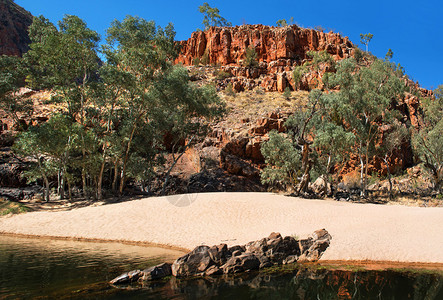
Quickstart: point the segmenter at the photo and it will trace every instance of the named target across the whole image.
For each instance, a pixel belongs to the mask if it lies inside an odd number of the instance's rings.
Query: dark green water
[[[158,248],[123,245],[115,243],[92,243],[20,238],[0,236],[0,299],[26,299],[30,298],[73,299],[257,299],[443,299],[443,276],[439,272],[373,271],[351,271],[320,269],[309,269],[304,266],[288,268],[272,272],[255,272],[238,276],[207,278],[200,278],[185,280],[173,278],[144,285],[135,285],[118,288],[107,285],[108,281],[125,271],[137,268],[141,269],[165,261],[171,261],[182,253]]]

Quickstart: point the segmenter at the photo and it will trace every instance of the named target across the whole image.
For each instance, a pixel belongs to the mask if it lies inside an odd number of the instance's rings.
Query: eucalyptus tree
[[[187,71],[183,67],[172,65],[178,54],[177,44],[174,42],[175,32],[171,23],[163,29],[156,26],[154,22],[135,17],[128,16],[122,22],[115,20],[108,30],[107,44],[105,53],[109,58],[107,64],[117,71],[124,80],[108,82],[111,90],[121,89],[120,102],[115,113],[121,116],[113,134],[113,147],[115,155],[115,168],[119,168],[119,194],[123,192],[128,171],[134,176],[139,168],[132,157],[142,154],[156,157],[156,152],[161,150],[163,136],[168,132],[173,132],[176,139],[183,139],[194,132],[189,125],[199,118],[210,118],[219,111],[220,105],[219,99],[214,90],[206,87],[199,88],[191,83]],[[148,147],[152,151],[146,152],[133,142],[137,139],[144,139],[144,150]]]
[[[68,188],[69,197],[72,198],[71,191],[71,187],[74,179],[73,175],[70,171],[79,163],[75,160],[81,159],[81,152],[79,140],[81,137],[81,126],[69,116],[65,114],[55,114],[47,122],[39,126],[28,128],[30,129],[20,135],[14,145],[14,149],[20,154],[33,157],[36,163],[25,174],[31,182],[39,177],[43,178],[45,189],[45,199],[49,202],[49,177],[55,175],[59,175],[58,186],[58,193],[61,199],[65,198],[64,193],[67,184]]]
[[[19,90],[24,84],[24,79],[25,77],[23,60],[19,57],[2,55],[0,57],[0,109],[4,110],[14,122],[18,129],[23,129],[19,121],[19,117],[18,113],[32,110],[32,104],[22,98],[19,94]]]
[[[373,37],[373,34],[369,33],[365,34],[360,34],[360,41],[364,46],[365,44],[366,50],[367,53],[368,51],[368,46]]]
[[[204,18],[202,22],[204,26],[204,30],[206,30],[214,26],[223,27],[228,26],[232,26],[232,23],[228,22],[225,18],[221,17],[219,9],[215,7],[210,7],[208,3],[206,2],[199,6],[199,12],[203,14]]]
[[[47,19],[42,16],[35,18],[29,29],[29,33],[31,41],[30,49],[24,57],[28,64],[30,73],[27,79],[31,86],[52,88],[54,92],[53,100],[66,104],[68,115],[81,125],[79,145],[81,145],[82,159],[78,161],[82,171],[82,181],[83,193],[87,196],[87,164],[89,160],[88,156],[93,153],[86,141],[87,130],[86,123],[86,110],[89,104],[88,95],[91,83],[95,77],[100,66],[97,54],[97,49],[100,38],[96,32],[88,28],[85,22],[76,16],[70,15],[65,15],[58,25],[58,29]]]
[[[401,95],[404,90],[404,85],[400,78],[402,74],[394,65],[386,61],[376,59],[369,67],[359,67],[353,57],[339,62],[336,74],[331,77],[331,84],[340,87],[339,92],[326,94],[330,102],[336,103],[337,111],[345,123],[348,131],[354,135],[355,141],[355,148],[358,152],[360,163],[360,172],[362,195],[366,195],[367,178],[369,161],[374,152],[374,144],[380,135],[379,127],[384,124],[389,123],[392,119],[393,110],[391,108],[392,100]]]
[[[424,167],[429,170],[432,176],[435,191],[441,193],[443,184],[443,103],[443,87],[441,84],[434,92],[435,98],[423,99],[422,103],[423,109],[423,126],[421,126],[416,130],[413,131],[412,143],[415,151],[418,156],[423,163]]]

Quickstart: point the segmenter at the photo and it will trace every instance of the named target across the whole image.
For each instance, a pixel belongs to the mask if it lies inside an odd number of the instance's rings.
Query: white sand
[[[333,237],[332,243],[323,256],[321,260],[359,260],[443,263],[443,208],[425,208],[390,205],[355,204],[324,200],[309,200],[264,193],[207,193],[142,199],[122,203],[77,209],[59,212],[36,212],[0,218],[0,232],[31,235],[93,239],[120,240],[161,244],[191,249],[200,244],[210,245],[224,243],[230,245],[241,244],[267,236],[272,232],[279,232],[283,235],[296,235],[302,239],[317,229],[326,228]]]

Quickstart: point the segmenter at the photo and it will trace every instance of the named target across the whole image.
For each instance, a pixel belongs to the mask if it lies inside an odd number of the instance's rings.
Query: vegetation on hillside
[[[122,194],[129,176],[147,187],[157,168],[164,168],[163,152],[170,151],[176,159],[192,144],[206,134],[208,121],[223,112],[223,106],[212,86],[198,87],[190,82],[187,70],[173,63],[178,51],[174,38],[175,34],[172,24],[162,28],[151,21],[129,16],[122,21],[114,21],[107,32],[106,44],[99,49],[100,36],[76,16],[66,15],[57,27],[43,17],[35,18],[29,30],[31,41],[30,50],[22,59],[14,58],[24,65],[24,74],[14,74],[12,68],[6,70],[12,75],[2,86],[2,104],[7,102],[12,94],[23,83],[16,79],[26,77],[27,84],[35,88],[53,89],[52,101],[58,104],[59,109],[53,113],[49,121],[39,126],[32,126],[20,134],[15,144],[15,150],[22,155],[33,158],[33,166],[25,173],[30,181],[42,179],[45,186],[45,199],[49,200],[50,181],[57,177],[57,192],[63,200],[68,195],[71,199],[73,187],[80,187],[83,197],[102,199],[104,185],[115,193]],[[104,62],[100,61],[99,54],[106,58]]]
[[[394,103],[405,91],[402,69],[389,61],[374,58],[371,64],[360,64],[353,58],[349,58],[329,67],[337,68],[335,73],[324,73],[322,80],[326,87],[322,90],[315,89],[311,91],[306,109],[294,113],[285,123],[286,133],[271,133],[269,141],[262,146],[262,152],[267,164],[261,174],[262,182],[290,187],[298,194],[305,193],[312,173],[321,174],[327,182],[331,169],[346,158],[348,161],[350,153],[357,153],[360,164],[360,181],[361,193],[365,197],[368,183],[368,168],[370,159],[378,155],[388,165],[389,156],[408,138],[409,133],[398,111],[392,108]],[[429,99],[424,102],[425,125],[417,132],[413,132],[415,148],[425,166],[432,172],[436,190],[440,190],[442,174],[441,154],[442,118],[442,98],[437,89],[436,99]],[[320,63],[333,64],[333,60],[324,59],[328,54],[315,53],[310,66],[316,69]],[[307,64],[295,70],[302,73]],[[382,136],[386,142],[380,143]]]

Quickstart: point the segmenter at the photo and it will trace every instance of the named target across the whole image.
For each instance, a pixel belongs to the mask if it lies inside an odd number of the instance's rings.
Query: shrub
[[[255,50],[255,48],[250,47],[246,49],[246,54],[245,59],[243,62],[243,66],[250,68],[253,67],[257,67],[258,65],[257,57],[257,53]]]
[[[283,96],[288,99],[291,97],[291,91],[289,87],[286,87],[284,91]]]

